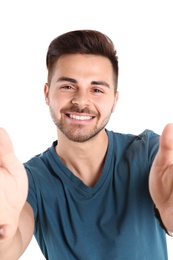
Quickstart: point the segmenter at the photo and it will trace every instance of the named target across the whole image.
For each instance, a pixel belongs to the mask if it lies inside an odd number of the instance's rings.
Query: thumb
[[[173,123],[168,123],[170,124],[167,124],[163,130],[163,131],[160,137],[160,143],[158,152],[157,157],[157,163],[159,160],[159,164],[163,165],[162,166],[166,165],[173,164]]]
[[[5,168],[9,171],[10,171],[16,167],[19,163],[19,162],[16,157],[14,151],[12,143],[10,138],[8,134],[4,128],[0,128],[0,166]]]

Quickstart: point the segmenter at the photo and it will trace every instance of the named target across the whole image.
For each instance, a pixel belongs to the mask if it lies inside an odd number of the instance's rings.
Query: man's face
[[[92,138],[102,130],[104,129],[114,109],[118,97],[118,93],[115,93],[113,79],[113,70],[109,59],[101,56],[95,55],[70,54],[61,56],[56,63],[50,85],[45,84],[45,90],[44,88],[46,102],[49,106],[52,118],[55,124],[62,133],[70,140],[77,142],[84,142]]]

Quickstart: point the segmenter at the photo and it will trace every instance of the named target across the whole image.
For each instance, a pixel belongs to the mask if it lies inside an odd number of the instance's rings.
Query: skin
[[[172,233],[173,231],[173,124],[172,123],[168,124],[167,124],[163,130],[160,140],[160,145],[159,149],[152,166],[151,169],[149,179],[149,185],[150,193],[154,202],[160,213],[163,222],[168,231],[168,232]]]
[[[64,55],[58,60],[50,85],[45,84],[44,90],[46,103],[48,104],[53,119],[57,127],[58,144],[55,149],[62,161],[82,180],[89,186],[93,186],[97,181],[100,175],[103,165],[108,143],[107,135],[104,128],[108,120],[116,105],[118,98],[118,93],[114,91],[112,68],[109,60],[101,56],[87,55]],[[0,252],[1,260],[18,259],[25,250],[32,238],[34,227],[34,219],[33,212],[30,206],[26,201],[28,186],[27,175],[22,163],[21,164],[14,152],[11,140],[5,129],[0,128]],[[160,144],[159,149],[152,166],[149,179],[149,189],[154,202],[160,211],[163,222],[169,231],[173,231],[173,124],[168,124],[164,129],[160,139]]]
[[[62,55],[56,64],[54,73],[50,85],[46,84],[45,87],[45,94],[46,102],[49,106],[51,115],[54,122],[57,127],[58,143],[56,150],[61,159],[69,169],[86,184],[90,186],[93,186],[99,178],[103,165],[108,143],[107,135],[105,131],[105,127],[116,105],[118,98],[118,92],[115,93],[115,88],[113,78],[113,70],[110,61],[106,58],[101,56],[91,55],[71,54],[71,55]]]
[[[113,73],[110,61],[106,58],[101,56],[89,55],[74,54],[72,55],[62,55],[56,64],[50,87],[46,83],[45,88],[45,92],[46,102],[49,106],[52,117],[55,124],[58,128],[58,135],[60,130],[69,140],[76,142],[86,142],[102,130],[107,123],[114,109],[118,97],[118,93],[114,94]]]

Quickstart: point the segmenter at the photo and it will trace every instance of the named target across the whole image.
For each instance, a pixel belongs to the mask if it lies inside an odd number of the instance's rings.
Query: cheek
[[[69,104],[68,100],[67,100],[61,95],[50,95],[49,101],[49,105],[56,115],[60,115],[60,111],[64,108],[68,106],[69,106]]]
[[[51,100],[50,104],[51,108],[56,112],[54,113],[58,113],[62,107],[61,105],[61,101],[57,99],[55,100]]]
[[[114,106],[114,100],[110,100],[111,99],[107,100],[101,101],[100,102],[97,107],[101,114],[107,115],[113,112]]]
[[[56,97],[56,96],[52,94],[54,93],[50,93],[48,99],[49,104],[48,102],[48,104],[51,109],[56,113],[58,112],[56,112],[59,106],[59,101]]]

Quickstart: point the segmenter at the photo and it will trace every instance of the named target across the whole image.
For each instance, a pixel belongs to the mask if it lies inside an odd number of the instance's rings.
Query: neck
[[[74,142],[68,139],[60,132],[58,132],[58,144],[56,147],[56,151],[60,158],[67,167],[79,178],[88,186],[92,186],[96,183],[100,176],[102,170],[107,149],[108,143],[108,138],[105,130],[103,130],[93,138],[88,141],[84,142],[85,143]]]

